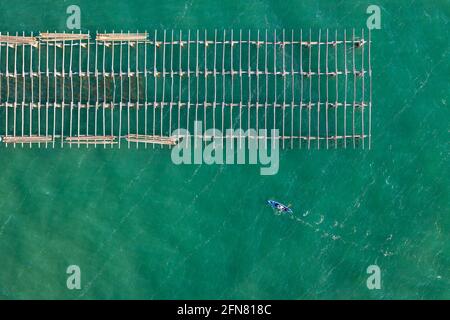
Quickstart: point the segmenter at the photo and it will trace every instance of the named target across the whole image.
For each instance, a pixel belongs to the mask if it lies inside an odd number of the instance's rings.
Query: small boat
[[[293,212],[289,207],[278,202],[273,200],[268,200],[267,203],[274,209],[281,213],[290,213],[292,214]]]

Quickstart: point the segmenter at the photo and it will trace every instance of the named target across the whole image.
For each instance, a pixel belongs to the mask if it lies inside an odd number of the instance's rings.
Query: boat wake
[[[313,230],[313,232],[318,233],[323,238],[330,239],[334,241],[338,241],[346,245],[349,245],[359,250],[364,251],[370,251],[383,254],[385,257],[394,255],[394,252],[383,249],[377,249],[370,246],[369,244],[365,245],[361,245],[361,244],[351,240],[345,239],[339,234],[331,230],[327,230],[319,226],[325,221],[325,216],[321,214],[317,222],[310,222],[306,221],[305,217],[309,216],[312,212],[307,211],[300,216],[294,214],[285,215],[287,218],[305,226],[309,229]],[[336,221],[335,221],[332,228],[343,227],[343,225]],[[278,216],[283,215],[282,213],[277,212],[273,213]],[[356,233],[356,229],[354,226],[353,233]]]

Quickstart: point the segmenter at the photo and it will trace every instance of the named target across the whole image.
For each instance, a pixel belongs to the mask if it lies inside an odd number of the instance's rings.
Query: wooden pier
[[[173,146],[182,138],[196,137],[194,126],[197,120],[202,122],[202,138],[233,138],[241,142],[246,139],[278,139],[282,148],[371,148],[372,77],[371,56],[371,35],[369,30],[320,30],[245,30],[197,30],[193,31],[157,30],[150,32],[123,32],[97,33],[93,36],[89,33],[42,32],[37,35],[0,33],[0,135],[4,146],[72,147],[77,146],[128,147]],[[280,134],[274,138],[269,134],[274,128]],[[184,135],[173,132],[178,129],[187,129]],[[255,130],[249,136],[241,133],[248,130]],[[217,129],[212,135],[209,129]]]

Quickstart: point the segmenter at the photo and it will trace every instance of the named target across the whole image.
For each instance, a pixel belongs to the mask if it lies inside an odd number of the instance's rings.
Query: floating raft
[[[0,42],[1,42],[13,45],[26,45],[37,46],[38,42],[37,38],[29,36],[18,36],[0,35]]]
[[[85,34],[67,33],[40,33],[40,40],[46,42],[53,42],[68,41],[83,40],[87,40],[90,38],[89,34]]]
[[[128,142],[143,143],[150,144],[169,145],[173,146],[177,144],[178,143],[178,139],[173,137],[169,137],[152,135],[147,135],[132,134],[125,136],[125,137]]]
[[[29,143],[27,144],[34,143],[44,143],[53,142],[53,137],[51,136],[2,136],[1,141],[7,144],[8,143]]]
[[[65,138],[65,142],[72,144],[113,144],[118,143],[115,141],[116,137],[112,136],[78,136],[76,137],[69,137]]]
[[[113,42],[114,41],[123,41],[127,42],[136,41],[146,41],[148,37],[148,33],[106,33],[102,34],[97,34],[96,40],[99,41]]]

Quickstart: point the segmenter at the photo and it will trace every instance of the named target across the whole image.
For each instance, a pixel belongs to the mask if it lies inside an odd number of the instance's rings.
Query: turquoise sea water
[[[448,39],[450,5],[448,1],[400,1],[377,1],[382,10],[382,29],[373,32],[372,60],[373,76],[372,150],[282,150],[280,156],[280,170],[276,176],[260,176],[258,166],[244,165],[219,166],[197,165],[174,166],[168,149],[24,149],[1,148],[0,207],[0,297],[4,299],[25,298],[100,298],[152,298],[159,299],[246,298],[275,299],[362,298],[450,298],[449,186],[449,103],[450,45]],[[0,28],[2,32],[53,30],[65,30],[67,5],[79,4],[82,14],[82,30],[207,29],[360,28],[365,27],[367,6],[375,3],[362,1],[186,1],[25,1],[15,2],[0,0]],[[270,198],[292,203],[297,219],[274,215],[264,202]],[[369,291],[366,286],[366,267],[376,263],[382,271],[382,290]],[[66,288],[66,267],[72,264],[80,265],[83,289],[71,291]]]

